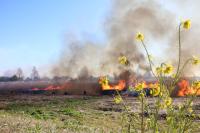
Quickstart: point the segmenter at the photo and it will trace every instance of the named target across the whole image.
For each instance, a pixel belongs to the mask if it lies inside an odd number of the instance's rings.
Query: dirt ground
[[[56,132],[54,133],[85,132],[120,132],[121,122],[121,118],[122,106],[114,104],[112,96],[86,96],[64,95],[0,95],[0,132],[5,133],[29,133],[27,132],[36,133],[45,132],[49,133]],[[139,103],[136,97],[123,97],[126,101],[131,107],[133,112],[138,112],[139,108]],[[200,96],[194,101],[193,108],[195,113],[199,114],[200,110]],[[187,98],[173,98],[175,106],[185,101]],[[153,105],[156,98],[148,98],[148,104]],[[165,114],[165,112],[161,112],[161,116]]]

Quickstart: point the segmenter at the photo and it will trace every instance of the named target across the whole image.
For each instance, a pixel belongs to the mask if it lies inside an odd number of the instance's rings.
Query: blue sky
[[[72,33],[80,38],[84,38],[92,40],[105,41],[104,32],[104,24],[106,15],[108,15],[111,8],[112,0],[0,0],[0,70],[0,75],[2,75],[5,71],[10,70],[16,71],[17,67],[21,67],[25,72],[30,73],[30,71],[33,66],[39,67],[44,71],[48,65],[53,63],[58,59],[63,47],[67,32],[68,33]],[[200,17],[196,17],[194,10],[197,11],[198,7],[197,4],[193,4],[188,7],[188,3],[183,3],[179,8],[177,3],[173,1],[168,1],[162,0],[158,2],[160,2],[163,6],[169,10],[174,12],[177,16],[177,23],[182,19],[188,18],[200,20]]]
[[[58,1],[54,0],[1,0],[0,3],[0,63],[0,72],[10,69],[14,69],[20,67],[24,69],[34,66],[39,66],[46,65],[54,61],[58,58],[65,38],[65,34],[71,32],[80,36],[86,33],[87,37],[91,37],[98,40],[103,40],[103,30],[102,32],[104,19],[109,9],[110,5],[110,0],[83,0],[62,0]]]

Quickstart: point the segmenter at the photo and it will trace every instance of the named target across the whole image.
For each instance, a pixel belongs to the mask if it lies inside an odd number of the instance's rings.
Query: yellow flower
[[[135,89],[136,91],[140,91],[145,88],[145,83],[143,82],[141,83],[136,84]]]
[[[182,23],[183,24],[183,28],[188,29],[190,29],[191,25],[191,21],[189,20],[187,20]]]
[[[158,96],[160,93],[160,84],[156,83],[150,86],[150,87],[152,90],[152,92],[151,92],[153,96]]]
[[[193,118],[197,116],[194,114],[191,115]]]
[[[183,105],[179,104],[178,107],[179,110],[183,108]]]
[[[176,77],[176,74],[172,74],[171,77],[174,78]]]
[[[147,125],[150,125],[152,121],[150,120],[152,119],[148,118],[146,120]]]
[[[157,75],[159,75],[163,73],[163,71],[162,67],[156,67],[156,71]]]
[[[142,98],[146,95],[144,93],[140,93],[139,97],[140,96]]]
[[[163,73],[168,74],[172,73],[174,68],[173,67],[172,65],[166,64],[165,69],[164,67]]]
[[[195,81],[192,83],[192,87],[196,88],[200,88],[200,81]]]
[[[126,56],[120,56],[118,59],[120,64],[124,65],[128,65],[129,63],[129,62]]]
[[[190,108],[188,108],[188,112],[191,113],[193,112],[193,110],[190,106]]]
[[[166,106],[170,106],[172,103],[172,99],[169,97],[164,100]]]
[[[150,95],[153,95],[153,90],[151,88],[150,93]]]
[[[144,39],[144,35],[142,33],[138,32],[136,35],[136,40],[141,41],[145,40]]]
[[[108,85],[108,81],[109,82],[107,77],[106,76],[102,76],[101,78],[100,76],[99,83],[99,84],[104,85]]]
[[[121,103],[122,101],[122,97],[118,95],[119,96],[115,96],[114,98],[114,102],[117,104]]]
[[[194,56],[193,56],[192,60],[192,64],[195,65],[196,65],[200,64],[200,59]]]

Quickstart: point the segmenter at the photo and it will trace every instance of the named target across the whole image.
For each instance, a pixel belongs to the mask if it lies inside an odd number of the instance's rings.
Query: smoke
[[[183,66],[183,65],[188,59],[193,57],[194,56],[200,57],[200,55],[199,51],[200,47],[199,42],[200,42],[200,38],[198,37],[200,32],[197,30],[200,29],[200,26],[199,26],[194,23],[192,23],[192,28],[188,31],[184,29],[181,30],[181,66]],[[174,45],[169,45],[169,49],[166,50],[171,54],[169,54],[170,56],[168,57],[172,62],[175,66],[177,66],[178,60],[178,31],[177,33],[171,40],[171,44],[173,44]],[[189,62],[186,66],[183,72],[183,76],[198,76],[199,74],[199,67],[197,66],[193,66],[191,62]],[[193,29],[193,27],[196,27],[196,29]]]
[[[103,75],[117,76],[124,75],[121,73],[129,73],[126,75],[130,75],[130,73],[139,74],[147,72],[149,70],[148,67],[147,58],[144,51],[141,46],[140,42],[136,42],[135,38],[135,34],[140,31],[145,35],[145,41],[153,42],[152,41],[159,43],[168,38],[169,40],[162,44],[158,44],[157,49],[150,50],[152,54],[153,54],[161,50],[160,48],[165,48],[162,45],[167,43],[166,55],[165,57],[170,60],[175,64],[174,55],[174,50],[177,46],[177,41],[175,38],[177,35],[176,18],[176,13],[173,12],[164,7],[163,5],[157,1],[149,0],[115,0],[110,11],[108,16],[106,16],[104,25],[105,29],[105,34],[107,39],[104,44],[97,43],[91,40],[87,40],[83,41],[71,36],[67,36],[67,45],[63,47],[62,53],[58,61],[54,66],[52,70],[52,74],[58,76],[69,76],[75,78],[81,78],[93,76],[97,77]],[[118,63],[118,58],[120,55],[124,55],[128,58],[132,65],[125,67]],[[182,50],[187,52],[184,57],[190,55],[193,51],[197,50],[189,45]],[[190,44],[194,45],[197,43],[192,43],[195,37],[193,35],[189,40],[186,34],[183,39]],[[153,46],[147,45],[148,48],[152,49]],[[192,51],[188,52],[188,50],[189,49]]]
[[[195,12],[199,12],[199,1],[196,0],[190,1],[185,0],[187,1],[176,0],[174,4],[174,5],[176,8],[175,12],[174,12],[179,20],[178,21],[175,28],[171,29],[172,31],[169,39],[168,49],[166,49],[166,53],[168,53],[167,59],[172,61],[173,65],[177,66],[178,58],[178,24],[179,24],[181,20],[190,19],[192,23],[191,29],[187,30],[186,30],[182,28],[181,31],[181,65],[183,65],[186,61],[187,60],[193,56],[195,56],[200,57],[200,53],[199,52],[200,46],[199,44],[200,40],[199,36],[200,32],[200,16]],[[198,66],[192,66],[190,62],[185,68],[183,72],[183,76],[199,76],[200,73],[199,68]]]

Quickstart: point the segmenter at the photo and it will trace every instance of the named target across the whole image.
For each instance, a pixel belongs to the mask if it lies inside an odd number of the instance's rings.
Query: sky
[[[0,76],[11,73],[15,72],[18,67],[22,68],[26,74],[26,76],[30,76],[31,69],[34,65],[45,73],[44,71],[47,67],[58,59],[61,53],[67,34],[74,34],[80,38],[86,39],[88,38],[100,42],[106,40],[104,34],[104,24],[106,16],[108,15],[112,5],[112,0],[83,0],[61,0],[0,0],[0,69]],[[160,0],[159,2],[166,8],[177,14],[177,21],[190,17],[193,19],[195,18],[199,20],[199,17],[193,16],[195,10],[199,9],[197,5],[193,4],[192,3],[189,7],[187,2],[182,2],[181,9],[176,2],[180,0],[172,1]],[[198,0],[192,0],[194,2],[198,3]]]
[[[96,39],[101,42],[104,38],[103,31],[103,24],[104,18],[109,9],[110,5],[110,0],[101,0],[97,1],[91,0],[85,0],[83,3],[83,0],[58,0],[60,1],[52,0],[1,0],[0,3],[0,63],[1,61],[0,70],[0,75],[9,70],[15,71],[19,66],[23,69],[28,71],[32,66],[44,67],[54,61],[58,58],[63,45],[66,33],[71,33],[75,34],[79,37],[90,38]]]

